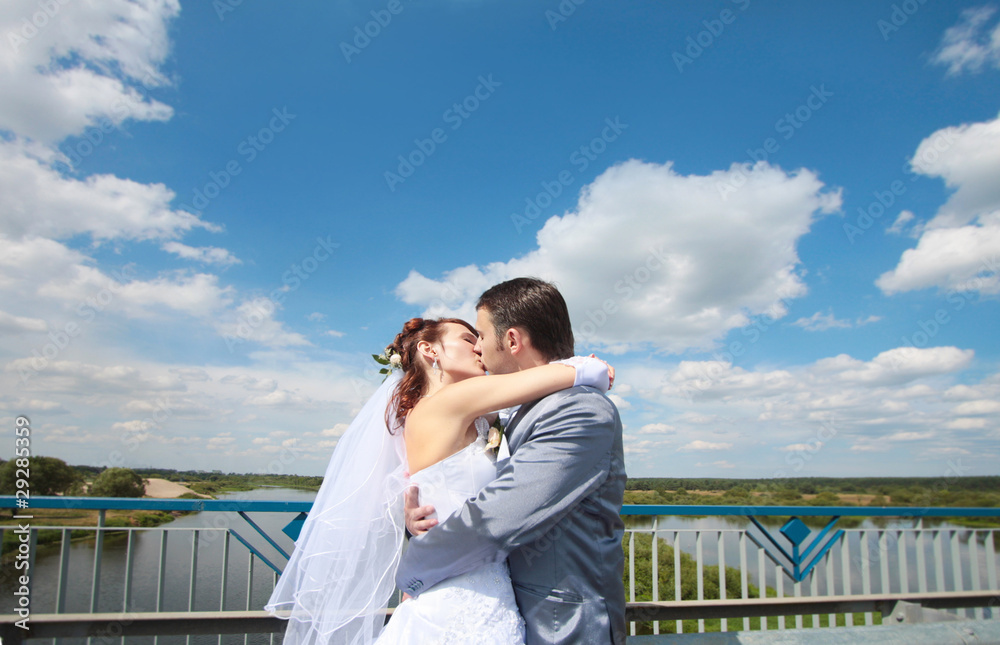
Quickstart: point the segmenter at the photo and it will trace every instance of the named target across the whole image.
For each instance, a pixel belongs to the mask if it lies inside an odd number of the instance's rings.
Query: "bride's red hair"
[[[400,356],[403,376],[391,398],[386,413],[386,423],[392,433],[394,428],[401,427],[406,417],[426,391],[428,386],[427,373],[420,360],[416,345],[422,341],[436,343],[440,341],[447,323],[455,323],[463,326],[476,335],[474,327],[464,320],[453,318],[430,319],[414,318],[405,323],[402,330],[388,347]]]

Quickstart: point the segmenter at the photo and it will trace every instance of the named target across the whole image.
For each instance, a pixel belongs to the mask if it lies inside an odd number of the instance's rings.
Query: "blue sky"
[[[522,274],[554,280],[569,301],[580,353],[599,352],[619,369],[614,396],[624,419],[628,471],[631,476],[742,477],[999,474],[1000,366],[996,328],[1000,312],[1000,7],[988,3],[856,2],[799,6],[753,0],[664,3],[441,1],[302,4],[109,0],[101,4],[16,0],[0,6],[0,189],[0,424],[30,416],[34,452],[81,464],[320,474],[345,425],[379,381],[371,359],[412,315],[473,315],[473,301],[489,285]]]

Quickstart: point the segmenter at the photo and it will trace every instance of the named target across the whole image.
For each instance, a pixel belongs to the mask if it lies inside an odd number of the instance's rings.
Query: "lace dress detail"
[[[455,643],[464,644],[508,645],[524,643],[524,622],[517,609],[507,564],[503,562],[494,563],[441,582],[428,589],[415,599],[402,602],[377,641],[378,645]],[[496,469],[493,451],[486,451],[486,438],[489,426],[484,418],[475,420],[479,438],[461,451],[415,474],[410,479],[420,487],[420,503],[435,505],[437,519],[442,520],[459,509],[466,500],[477,495],[479,490],[495,478]]]

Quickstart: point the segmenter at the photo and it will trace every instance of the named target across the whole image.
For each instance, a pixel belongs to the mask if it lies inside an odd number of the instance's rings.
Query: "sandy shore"
[[[163,479],[155,478],[148,478],[145,490],[146,496],[156,498],[177,498],[186,493],[192,493],[204,498],[211,498],[207,495],[199,494],[183,485]]]

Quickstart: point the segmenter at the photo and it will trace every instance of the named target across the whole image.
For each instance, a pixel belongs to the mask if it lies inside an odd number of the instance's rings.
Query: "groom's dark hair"
[[[496,341],[501,348],[507,329],[518,328],[527,333],[532,346],[548,361],[568,358],[574,355],[574,337],[566,303],[559,291],[550,283],[534,278],[516,278],[493,286],[482,294],[477,302],[476,309],[485,309],[489,314],[495,330]]]

